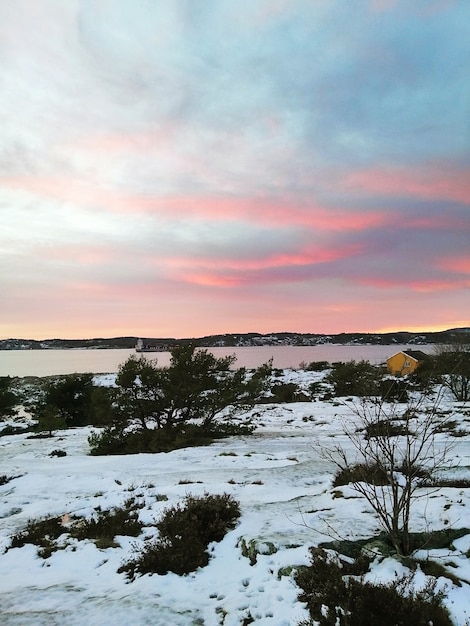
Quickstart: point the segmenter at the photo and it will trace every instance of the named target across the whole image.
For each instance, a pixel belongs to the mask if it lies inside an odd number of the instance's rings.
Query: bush
[[[361,397],[378,396],[380,393],[380,385],[381,369],[363,360],[357,362],[353,360],[345,363],[343,362],[334,363],[332,367],[332,371],[326,376],[325,381],[332,384],[336,396],[357,396]]]
[[[273,396],[272,401],[278,403],[290,403],[296,401],[296,397],[299,392],[299,388],[297,384],[293,383],[279,383],[274,385],[271,389]]]
[[[326,552],[317,548],[311,548],[311,566],[299,569],[295,578],[302,591],[299,595],[299,600],[306,603],[311,619],[301,622],[302,626],[360,626],[380,624],[380,626],[420,626],[431,623],[435,626],[453,626],[448,613],[442,606],[443,595],[436,591],[436,579],[423,589],[416,592],[413,583],[412,575],[403,577],[388,584],[374,585],[352,577],[351,572],[346,563],[329,559]]]
[[[394,423],[392,420],[379,420],[367,424],[365,428],[365,433],[366,439],[382,437],[395,437],[409,434],[407,428],[402,425]]]
[[[405,379],[400,379],[384,378],[379,384],[381,398],[385,401],[394,402],[408,402],[408,396],[409,382]]]
[[[114,545],[114,538],[118,535],[133,536],[135,537],[139,535],[142,529],[143,525],[138,516],[137,507],[135,500],[131,498],[125,502],[123,507],[116,507],[110,510],[98,511],[97,516],[89,519],[82,520],[71,528],[71,536],[78,539],[94,539],[100,548],[109,547]]]
[[[141,531],[143,524],[138,520],[137,510],[138,506],[133,498],[129,498],[122,507],[116,507],[110,510],[98,511],[96,517],[89,519],[78,517],[71,519],[71,525],[64,525],[64,520],[60,517],[48,517],[37,520],[30,520],[24,530],[12,536],[10,548],[18,548],[30,543],[39,547],[38,555],[43,558],[48,558],[54,551],[58,549],[57,540],[62,535],[68,535],[79,540],[88,539],[95,540],[98,547],[104,548],[115,545],[113,542],[115,535],[137,536]]]
[[[329,362],[327,361],[315,361],[307,364],[302,368],[308,371],[323,371],[330,368],[331,367]]]
[[[112,427],[106,427],[101,432],[92,432],[88,438],[91,455],[127,454],[168,452],[180,448],[208,445],[217,439],[234,435],[247,435],[252,433],[254,427],[247,423],[237,424],[232,422],[215,424],[209,429],[198,424],[187,424],[183,426],[150,430],[141,430],[123,433],[119,429]]]
[[[125,572],[129,579],[133,580],[137,574],[155,573],[164,575],[170,571],[180,575],[186,574],[208,563],[209,557],[207,550],[209,544],[214,541],[221,541],[228,530],[234,528],[236,521],[240,515],[239,503],[228,494],[216,495],[206,494],[202,497],[187,496],[183,503],[167,509],[160,521],[156,525],[160,534],[158,539],[147,543],[138,553],[135,559],[122,566],[118,571]]]
[[[336,487],[349,484],[349,483],[366,482],[379,486],[389,484],[389,479],[386,473],[382,467],[378,465],[357,464],[345,468],[341,468],[336,474],[333,481],[333,487]]]
[[[17,548],[22,547],[27,544],[32,544],[39,547],[38,554],[43,558],[48,558],[56,548],[56,540],[63,534],[67,532],[63,525],[60,517],[48,517],[38,520],[30,520],[24,530],[12,536],[11,541],[11,548]]]

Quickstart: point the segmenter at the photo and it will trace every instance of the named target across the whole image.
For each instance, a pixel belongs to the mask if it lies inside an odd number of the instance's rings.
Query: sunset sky
[[[464,0],[1,0],[0,5],[0,338],[75,338],[132,335],[147,337],[193,337],[226,332],[376,332],[392,330],[434,330],[470,325],[470,1]]]

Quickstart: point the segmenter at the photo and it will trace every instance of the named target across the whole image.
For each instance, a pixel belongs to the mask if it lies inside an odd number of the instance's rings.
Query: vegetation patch
[[[153,573],[164,575],[170,571],[180,575],[187,574],[207,564],[209,560],[208,545],[212,542],[222,540],[228,530],[233,529],[240,514],[239,503],[228,494],[216,495],[206,494],[202,497],[187,496],[183,502],[166,510],[156,526],[159,531],[158,539],[149,541],[138,551],[135,557],[118,570],[132,580],[138,575]]]
[[[454,541],[470,533],[470,528],[464,528],[457,529],[451,528],[447,528],[435,531],[418,533],[410,533],[410,543],[413,551],[424,549],[428,550],[447,549],[451,550]],[[327,550],[333,550],[344,556],[357,560],[364,552],[366,547],[372,543],[379,543],[383,548],[383,554],[393,554],[395,550],[391,541],[386,533],[381,533],[376,536],[355,541],[347,540],[336,540],[329,542],[324,542],[320,544],[320,548]],[[401,560],[405,562],[412,569],[418,561],[412,557],[402,557]]]
[[[365,430],[366,438],[383,437],[390,437],[403,436],[409,434],[408,428],[401,424],[397,424],[391,420],[380,420],[366,425]]]
[[[415,589],[412,574],[396,579],[388,584],[372,584],[364,581],[347,562],[329,556],[327,552],[318,548],[311,548],[311,566],[299,568],[294,579],[302,590],[298,599],[306,604],[311,618],[301,622],[301,626],[363,626],[367,624],[379,624],[383,626],[420,626],[431,623],[435,626],[453,626],[448,613],[442,605],[444,595],[435,589],[438,580],[434,579],[422,589]]]
[[[53,517],[49,516],[39,520],[30,520],[24,530],[12,536],[11,541],[11,548],[19,548],[28,544],[32,544],[38,546],[38,555],[43,558],[47,558],[57,549],[56,540],[62,535],[67,532],[60,517]]]
[[[32,544],[38,546],[38,555],[43,558],[47,558],[59,548],[57,540],[63,535],[80,540],[90,539],[96,542],[97,547],[104,548],[116,546],[114,539],[117,535],[136,536],[140,534],[143,524],[139,521],[137,511],[140,505],[132,498],[124,503],[123,507],[116,507],[110,510],[97,510],[96,516],[89,519],[79,517],[59,516],[55,517],[49,516],[42,519],[29,521],[25,529],[12,536],[10,548],[20,548],[27,544]]]
[[[141,532],[143,525],[138,516],[138,509],[140,506],[133,497],[125,502],[123,507],[116,507],[110,510],[98,510],[95,516],[89,519],[78,518],[73,524],[70,530],[70,535],[78,540],[89,539],[94,540],[98,548],[103,548],[112,547],[116,545],[114,538],[119,535],[137,537]]]
[[[20,476],[12,476],[4,475],[0,475],[0,486],[2,486],[19,477]]]
[[[389,479],[384,468],[377,464],[357,464],[339,469],[334,478],[333,483],[333,487],[336,487],[352,483],[365,482],[379,486],[383,485],[384,486],[389,484]]]

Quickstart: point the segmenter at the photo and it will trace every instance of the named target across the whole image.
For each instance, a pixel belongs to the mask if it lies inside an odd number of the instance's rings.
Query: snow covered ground
[[[282,568],[309,563],[308,547],[336,537],[352,539],[368,538],[379,531],[377,521],[364,500],[349,487],[341,487],[342,498],[331,485],[335,467],[319,454],[319,447],[341,442],[348,446],[342,423],[353,418],[348,408],[336,402],[317,401],[256,407],[258,426],[253,436],[228,438],[206,447],[177,450],[169,453],[98,457],[89,457],[87,438],[92,428],[80,428],[61,432],[52,439],[31,439],[25,434],[0,437],[0,476],[17,477],[0,487],[0,623],[8,625],[68,625],[239,626],[250,615],[258,626],[293,626],[308,614],[297,598],[299,589]],[[210,564],[187,576],[168,575],[146,575],[130,582],[116,570],[133,554],[134,546],[152,534],[152,524],[167,507],[181,501],[187,494],[230,493],[240,502],[242,513],[238,524],[219,544],[212,544]],[[100,549],[91,541],[71,540],[47,559],[40,558],[34,545],[7,550],[12,534],[25,527],[28,520],[61,515],[91,516],[98,505],[104,510],[122,504],[131,494],[145,504],[138,514],[147,525],[139,538],[117,537],[119,547]],[[412,518],[412,530],[470,527],[470,497],[468,488],[445,488],[417,502]],[[454,542],[452,550],[434,551],[430,555],[464,581],[461,588],[445,577],[439,578],[439,587],[446,586],[446,602],[456,626],[463,626],[470,617],[470,533]],[[453,438],[452,475],[470,477],[470,448],[468,436]],[[404,569],[394,558],[376,559],[367,578],[374,580],[388,580]],[[444,406],[466,431],[470,432],[470,406],[456,405],[447,397]],[[282,379],[307,385],[318,378],[318,373],[286,370]],[[260,553],[254,566],[241,552],[241,538],[257,541]],[[66,451],[66,457],[49,457],[54,449]],[[102,376],[101,383],[110,383],[110,377]]]

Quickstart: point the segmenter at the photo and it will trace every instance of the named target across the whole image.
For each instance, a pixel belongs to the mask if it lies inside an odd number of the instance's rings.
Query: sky
[[[436,330],[470,325],[470,2],[463,0],[99,0],[3,0],[0,5],[0,338],[77,338],[131,335],[150,337],[194,337],[227,332],[381,332],[397,330]]]

